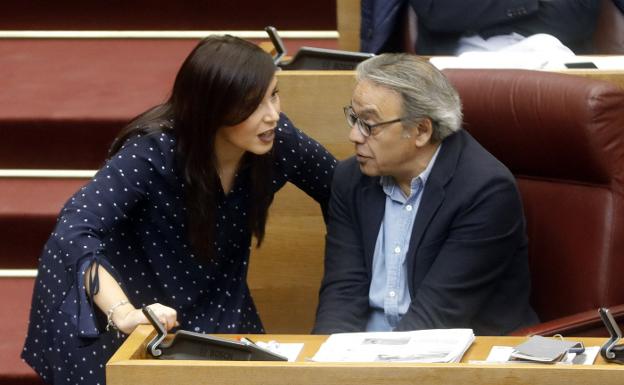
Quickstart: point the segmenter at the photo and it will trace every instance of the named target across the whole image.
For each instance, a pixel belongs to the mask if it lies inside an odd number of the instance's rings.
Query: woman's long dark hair
[[[125,127],[115,140],[108,154],[113,156],[122,146],[126,140],[137,135],[170,130],[176,138],[176,160],[184,176],[189,236],[194,249],[202,256],[209,259],[216,258],[215,235],[216,207],[220,183],[216,168],[215,147],[215,136],[219,127],[235,125],[244,121],[254,112],[262,100],[273,78],[276,68],[270,55],[254,44],[238,38],[227,36],[210,36],[201,41],[188,56],[178,72],[170,97],[166,102],[153,108],[138,116]],[[263,240],[268,209],[272,199],[271,180],[272,152],[262,155],[257,155],[247,152],[240,162],[250,166],[251,182],[249,216],[249,227],[259,246]]]

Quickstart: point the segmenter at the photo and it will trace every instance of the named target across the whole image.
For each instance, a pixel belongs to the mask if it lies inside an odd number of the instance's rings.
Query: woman
[[[293,127],[285,116],[281,116],[275,69],[271,57],[254,44],[229,36],[211,36],[199,43],[182,65],[168,101],[139,116],[124,129],[111,148],[109,160],[93,179],[67,202],[42,255],[34,294],[28,335],[22,356],[49,384],[104,384],[104,365],[123,340],[137,325],[148,322],[139,308],[149,305],[168,330],[180,324],[183,329],[207,333],[263,333],[263,328],[250,295],[246,280],[251,238],[255,236],[257,247],[262,243],[268,208],[276,191],[290,180],[323,205],[327,202],[335,159],[320,145]]]

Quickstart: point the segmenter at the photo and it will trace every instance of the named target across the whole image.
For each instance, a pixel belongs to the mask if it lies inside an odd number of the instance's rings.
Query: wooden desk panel
[[[278,362],[192,361],[170,361],[145,359],[145,346],[153,334],[152,326],[141,326],[135,331],[107,364],[107,385],[138,385],[155,383],[161,385],[197,385],[201,384],[220,385],[392,385],[434,384],[491,385],[497,384],[576,385],[594,384],[607,385],[623,384],[624,380],[624,366],[605,363],[599,356],[593,366],[569,365],[506,364],[469,364],[468,360],[484,360],[493,345],[517,345],[526,337],[478,337],[459,364],[362,363],[318,363],[305,361],[313,355],[324,340],[325,336],[293,335],[265,335],[252,337],[259,340],[275,340],[279,342],[304,342],[305,346],[297,362],[290,363]],[[579,338],[588,346],[600,345],[606,340],[601,338]]]
[[[360,34],[361,14],[360,0],[336,0],[337,16],[337,26],[339,34],[338,45],[341,50],[359,51],[360,47]]]
[[[620,88],[624,88],[624,69],[620,70],[574,70],[570,69],[570,70],[559,71],[562,73],[574,75],[582,76],[594,79],[607,81],[612,83],[620,87]]]

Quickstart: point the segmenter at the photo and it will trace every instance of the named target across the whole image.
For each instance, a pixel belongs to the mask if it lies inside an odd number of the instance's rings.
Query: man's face
[[[349,132],[349,140],[355,144],[356,156],[361,170],[365,175],[372,176],[390,175],[396,177],[405,173],[415,155],[416,147],[403,126],[402,122],[397,122],[372,128],[371,136],[366,137],[360,131],[356,123]],[[367,80],[362,80],[356,85],[352,99],[352,106],[356,115],[368,124],[374,124],[392,120],[403,117],[402,99],[399,94],[385,87],[377,85]]]

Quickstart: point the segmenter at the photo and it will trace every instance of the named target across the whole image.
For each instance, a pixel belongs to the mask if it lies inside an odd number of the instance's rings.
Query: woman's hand
[[[113,322],[118,329],[125,334],[129,334],[140,324],[149,324],[149,321],[143,313],[141,309],[136,309],[130,303],[115,309],[111,317]],[[179,326],[177,319],[177,313],[174,309],[158,303],[155,303],[148,306],[156,316],[162,325],[163,324],[166,330],[170,330],[174,327]]]

